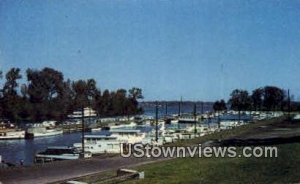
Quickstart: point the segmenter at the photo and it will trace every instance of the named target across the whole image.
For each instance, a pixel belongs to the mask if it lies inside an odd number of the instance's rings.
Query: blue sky
[[[40,69],[44,67],[52,67],[64,73],[66,78],[74,80],[92,78],[96,79],[100,89],[130,88],[136,86],[143,89],[145,100],[163,99],[168,100],[178,99],[182,96],[189,100],[214,100],[222,98],[227,99],[231,91],[236,88],[246,89],[250,91],[255,88],[267,85],[276,85],[285,89],[290,88],[296,98],[300,100],[300,51],[300,1],[293,1],[259,0],[255,1],[237,0],[168,1],[128,0],[50,0],[46,1],[32,0],[0,0],[0,69],[6,71],[12,67],[20,67],[23,72],[28,68]]]

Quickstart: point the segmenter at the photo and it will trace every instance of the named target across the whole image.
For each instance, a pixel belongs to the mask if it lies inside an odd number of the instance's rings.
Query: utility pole
[[[158,141],[158,103],[156,100],[156,107],[155,111],[156,119],[155,120],[156,130],[155,139],[157,143]]]
[[[182,96],[181,99],[178,105],[178,129],[180,129],[179,120],[179,119],[181,115],[181,110]]]
[[[84,118],[84,109],[83,104],[81,109],[82,117],[81,115],[82,125],[82,152],[84,158],[85,149],[84,140],[84,131],[85,127]]]
[[[201,103],[201,124],[204,120],[204,104],[202,100]]]
[[[168,105],[166,101],[165,106],[165,115],[167,118],[168,112]]]
[[[197,132],[196,126],[197,120],[197,111],[196,113],[197,109],[196,102],[194,104],[193,116],[194,114],[194,132],[195,136]]]
[[[290,93],[289,88],[288,91],[288,120],[292,119],[291,118],[290,114],[291,112],[291,106]]]

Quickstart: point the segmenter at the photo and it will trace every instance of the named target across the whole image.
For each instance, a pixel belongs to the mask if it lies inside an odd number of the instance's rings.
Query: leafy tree
[[[28,87],[24,86],[22,90],[23,96],[27,93],[30,103],[31,103],[33,112],[31,114],[31,118],[35,121],[39,121],[47,119],[60,119],[65,118],[69,103],[65,102],[68,98],[69,100],[68,96],[69,90],[65,88],[68,86],[65,81],[62,73],[51,68],[45,68],[41,70],[35,70],[29,69],[25,72],[27,73]]]
[[[93,79],[92,79],[85,80],[79,80],[72,83],[72,88],[74,96],[74,107],[77,108],[81,108],[85,106],[91,106],[91,107],[95,106],[96,102],[95,101],[97,94],[99,98],[99,94],[101,92],[97,89],[96,85],[96,81]]]
[[[143,97],[141,88],[131,88],[128,95],[126,89],[120,89],[116,91],[112,91],[104,90],[103,95],[97,87],[96,81],[93,79],[73,81],[69,80],[64,80],[63,74],[59,71],[46,67],[41,70],[27,69],[26,74],[27,80],[27,84],[18,85],[17,80],[21,78],[20,69],[14,67],[5,74],[6,82],[0,92],[0,114],[3,118],[7,118],[13,120],[17,120],[40,121],[49,119],[60,120],[66,119],[68,114],[83,107],[89,106],[94,108],[100,116],[111,116],[118,115],[135,114],[141,112],[142,109],[138,107],[138,99],[144,98]],[[2,76],[2,72],[0,72],[0,79]]]
[[[273,86],[265,86],[264,89],[263,104],[266,109],[270,111],[273,110],[279,110],[282,106],[283,101],[284,103],[285,95],[284,90],[281,89],[277,87]]]
[[[129,97],[137,100],[138,99],[143,99],[144,98],[142,94],[142,89],[134,87],[133,88],[129,90]]]
[[[256,112],[256,110],[261,110],[263,104],[264,96],[264,90],[263,88],[259,88],[254,90],[253,91],[251,96],[253,108]]]
[[[142,94],[142,89],[134,87],[133,88],[129,90],[128,103],[128,109],[127,113],[129,114],[133,114],[142,113],[143,111],[143,109],[138,107],[138,101],[139,99],[143,99],[144,98]]]
[[[116,91],[117,92],[112,95],[114,95],[112,99],[112,105],[114,110],[113,115],[122,115],[126,114],[126,107],[127,103],[126,105],[127,98],[126,93],[128,92],[124,89],[120,89]]]
[[[231,109],[238,111],[239,117],[239,122],[240,120],[240,112],[245,110],[249,110],[251,106],[251,99],[247,91],[246,90],[242,90],[236,89],[231,93],[230,97],[231,96],[229,100],[229,104],[231,105]]]
[[[219,101],[217,101],[213,104],[213,108],[215,112],[219,112],[222,111],[227,110],[226,104],[224,100],[223,99]],[[218,117],[218,128],[220,128],[220,114]]]
[[[20,69],[18,68],[12,68],[5,74],[6,81],[3,88],[3,96],[1,101],[3,109],[3,115],[7,118],[13,121],[15,121],[19,119],[18,116],[18,114],[20,110],[20,99],[18,95],[17,94],[17,89],[16,89],[18,86],[17,80],[21,79],[22,77],[20,73]]]
[[[0,116],[2,119],[3,115],[3,91],[1,88],[0,93]],[[0,79],[2,79],[3,75],[2,71],[0,71]]]
[[[224,100],[223,99],[219,101],[216,101],[213,105],[214,112],[215,111],[217,112],[227,110],[226,104]]]

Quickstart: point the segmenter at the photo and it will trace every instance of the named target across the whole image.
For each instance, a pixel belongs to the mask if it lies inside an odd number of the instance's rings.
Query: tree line
[[[254,89],[251,94],[246,90],[236,89],[231,92],[227,105],[224,100],[218,101],[214,103],[213,107],[215,111],[219,111],[226,110],[228,105],[232,110],[241,111],[253,110],[256,111],[278,111],[276,110],[285,111],[291,110],[294,111],[299,111],[300,109],[299,103],[293,102],[291,97],[287,93],[285,90],[275,86],[267,86]]]
[[[91,107],[96,111],[98,115],[102,117],[126,115],[132,115],[142,113],[143,109],[139,107],[138,100],[143,98],[142,89],[134,87],[128,90],[123,89],[119,89],[115,91],[110,91],[106,89],[102,92],[97,86],[96,81],[92,79],[71,81],[70,79],[64,79],[63,73],[54,69],[46,67],[40,70],[32,69],[27,69],[25,73],[26,77],[27,83],[23,84],[18,83],[23,77],[19,68],[11,68],[4,76],[3,72],[0,72],[0,77],[3,84],[0,90],[0,117],[3,119],[7,119],[15,122],[22,121],[34,121],[32,122],[47,120],[62,120],[66,119],[68,114],[72,113],[73,111],[82,109],[84,107]]]

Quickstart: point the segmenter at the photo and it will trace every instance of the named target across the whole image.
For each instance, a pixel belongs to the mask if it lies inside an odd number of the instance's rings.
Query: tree
[[[20,110],[20,99],[18,95],[17,96],[17,91],[16,89],[18,86],[17,80],[21,79],[22,77],[20,73],[20,69],[18,68],[12,68],[5,74],[6,81],[3,88],[3,96],[1,102],[3,108],[2,110],[5,117],[13,121],[17,121],[19,119],[18,114]]]
[[[95,106],[96,102],[95,101],[97,94],[98,96],[100,92],[97,88],[96,85],[96,81],[93,79],[92,79],[85,80],[79,80],[72,83],[72,87],[74,98],[74,104],[73,104],[75,108],[81,108],[87,106],[91,106],[91,107]]]
[[[2,119],[3,115],[3,101],[2,94],[3,96],[3,91],[1,88],[0,93],[0,116]],[[0,79],[2,79],[3,75],[2,71],[0,71]]]
[[[79,109],[80,108],[84,107],[89,105],[89,94],[87,82],[83,80],[77,80],[79,81],[74,81],[72,84],[72,89],[74,93],[74,107]]]
[[[263,104],[266,109],[270,111],[273,110],[279,110],[281,108],[285,98],[285,95],[284,90],[281,89],[277,87],[273,86],[265,86],[264,89]]]
[[[124,89],[118,89],[114,95],[112,99],[113,111],[113,115],[124,115],[126,114],[127,96],[127,91]]]
[[[7,72],[5,77],[6,79],[6,81],[3,88],[3,94],[10,95],[17,95],[16,88],[17,86],[18,88],[18,85],[17,80],[22,78],[21,74],[20,73],[20,69],[18,68],[13,68],[11,69]]]
[[[216,101],[213,105],[214,112],[215,111],[217,112],[227,110],[226,104],[224,100],[223,99],[219,101]]]
[[[33,112],[31,114],[31,118],[35,121],[39,121],[47,119],[59,119],[63,118],[62,116],[66,111],[68,102],[64,105],[66,97],[67,87],[62,73],[58,71],[51,68],[46,67],[41,70],[35,70],[29,69],[25,72],[27,73],[28,86],[26,89],[30,103],[31,103]],[[23,91],[25,90],[23,87]]]
[[[240,120],[240,111],[249,110],[249,109],[251,106],[251,97],[250,99],[248,92],[246,90],[242,90],[236,89],[231,93],[230,97],[231,96],[229,100],[229,104],[231,105],[231,109],[236,110],[238,111],[239,115],[239,122]]]
[[[47,67],[40,70],[26,69],[27,84],[23,84],[19,86],[17,81],[22,77],[18,68],[13,68],[8,71],[5,76],[6,80],[3,87],[0,91],[0,114],[3,118],[7,118],[13,120],[27,120],[33,122],[47,120],[51,119],[56,120],[63,120],[67,118],[67,115],[78,109],[88,106],[93,108],[102,116],[124,115],[140,113],[142,109],[138,105],[138,99],[143,98],[141,88],[131,88],[129,94],[127,94],[127,90],[123,89],[112,91],[104,90],[103,95],[97,87],[97,82],[93,79],[75,81],[67,80],[65,81],[62,72]],[[0,70],[0,78],[2,77],[2,73]]]
[[[217,101],[213,104],[213,108],[215,112],[219,112],[222,111],[227,110],[226,104],[224,100],[223,99],[219,101]],[[220,115],[218,115],[218,128],[220,128]]]
[[[102,97],[102,102],[100,107],[101,111],[100,114],[104,116],[108,116],[112,113],[110,113],[112,110],[112,101],[111,92],[110,94],[109,90],[104,90]]]
[[[142,89],[134,87],[133,88],[129,90],[128,102],[127,109],[127,113],[129,114],[133,114],[142,113],[143,111],[143,109],[138,107],[138,101],[139,99],[143,99],[144,98],[142,94]]]
[[[64,78],[62,73],[53,69],[49,68],[45,68],[41,71],[37,70],[27,69],[27,78],[29,83],[28,90],[28,91],[31,101],[36,102],[42,102],[47,100],[51,100],[56,97],[60,95],[62,95],[64,88],[63,90],[64,84]]]
[[[253,109],[256,111],[259,110],[261,110],[263,104],[264,90],[263,88],[259,88],[254,90],[253,91],[251,96]]]
[[[129,90],[129,97],[137,100],[139,99],[143,99],[144,98],[142,94],[142,89],[134,87],[133,88]]]

